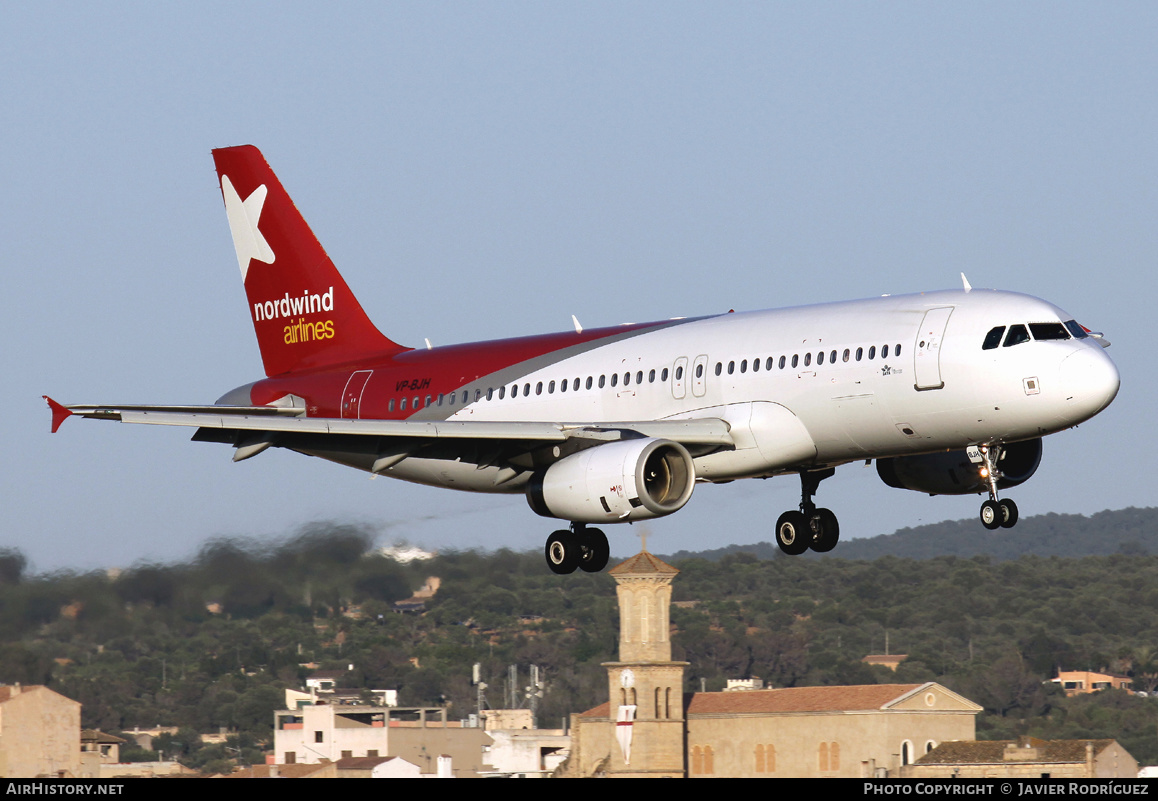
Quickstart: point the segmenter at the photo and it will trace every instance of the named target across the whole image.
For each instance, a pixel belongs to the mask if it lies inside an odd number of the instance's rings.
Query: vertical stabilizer
[[[267,376],[331,366],[399,352],[405,349],[383,336],[371,322],[258,149],[249,145],[213,150],[225,206],[252,319]]]

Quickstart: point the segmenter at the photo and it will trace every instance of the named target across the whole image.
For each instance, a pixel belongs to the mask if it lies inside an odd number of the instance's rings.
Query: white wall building
[[[275,712],[275,758],[277,764],[317,763],[326,760],[335,762],[342,757],[388,756],[387,710],[380,707],[358,706],[308,705],[298,709]]]

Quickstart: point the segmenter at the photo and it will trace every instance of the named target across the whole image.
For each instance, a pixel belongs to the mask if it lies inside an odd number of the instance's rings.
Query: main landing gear
[[[609,560],[609,543],[602,530],[586,527],[585,523],[571,523],[569,530],[557,530],[548,537],[545,548],[545,556],[549,569],[556,574],[570,574],[578,568],[586,572],[598,572],[603,570]]]
[[[798,511],[787,511],[779,517],[776,526],[776,543],[785,554],[798,555],[809,549],[819,552],[832,551],[839,539],[839,525],[835,514],[828,509],[815,507],[811,497],[816,493],[820,481],[835,474],[834,468],[817,471],[801,472],[802,498]]]
[[[1016,504],[1010,499],[998,500],[998,491],[997,484],[1002,475],[997,466],[1002,450],[999,445],[983,445],[978,447],[983,459],[982,478],[987,481],[990,498],[980,506],[980,519],[986,529],[993,530],[1003,527],[1011,528],[1018,522],[1018,510]]]

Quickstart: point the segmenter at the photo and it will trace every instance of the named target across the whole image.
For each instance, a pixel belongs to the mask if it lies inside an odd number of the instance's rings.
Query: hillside
[[[403,566],[381,554],[370,533],[354,526],[318,522],[276,545],[230,540],[213,541],[186,565],[140,564],[116,573],[26,575],[20,553],[0,550],[0,681],[45,684],[83,703],[83,726],[114,730],[167,724],[184,729],[165,748],[204,770],[227,769],[239,748],[256,761],[286,687],[299,687],[312,669],[350,669],[343,683],[350,688],[397,689],[402,705],[448,705],[454,718],[474,712],[471,666],[478,662],[495,706],[501,706],[508,667],[538,665],[547,683],[538,711],[546,726],[607,700],[605,662],[615,660],[618,640],[615,583],[606,573],[556,576],[544,569],[541,552],[448,552]],[[784,558],[768,544],[668,557],[681,572],[673,587],[673,657],[688,662],[685,690],[721,689],[728,678],[758,677],[777,686],[937,681],[983,705],[979,737],[1116,737],[1142,762],[1158,762],[1158,700],[1116,691],[1068,700],[1048,681],[1058,669],[1105,668],[1134,677],[1136,689],[1158,689],[1158,554],[1158,509],[1131,509],[1085,517],[1050,515],[1027,519],[1012,533],[989,535],[971,521],[930,526],[844,545],[822,558]],[[391,605],[428,583],[439,588],[415,613],[397,614]],[[910,655],[896,673],[861,662],[864,655],[886,650]],[[238,734],[228,745],[194,749],[195,733],[223,729]],[[994,554],[975,554],[988,541]]]
[[[886,556],[919,559],[947,556],[969,557],[983,555],[999,561],[1013,560],[1027,555],[1068,557],[1158,554],[1158,508],[1132,508],[1108,510],[1090,516],[1049,514],[1023,518],[1014,529],[985,530],[975,519],[945,522],[899,530],[891,535],[843,540],[829,555],[806,554],[810,558],[838,558],[868,560]],[[750,553],[762,559],[770,559],[781,555],[775,543],[761,542],[756,544],[734,545],[698,552],[680,551],[665,557],[671,559],[699,558],[717,560],[731,553]]]

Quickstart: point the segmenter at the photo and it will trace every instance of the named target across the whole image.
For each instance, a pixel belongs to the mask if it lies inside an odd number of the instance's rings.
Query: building
[[[397,690],[380,690],[353,688],[328,689],[322,690],[310,687],[308,693],[290,689],[285,690],[286,709],[294,709],[316,704],[388,706],[393,707],[397,706]]]
[[[1115,739],[1046,741],[1026,736],[1015,741],[948,742],[940,745],[903,770],[902,778],[924,779],[941,778],[1097,779],[1134,778],[1138,775],[1138,763]]]
[[[80,738],[81,754],[95,754],[101,764],[115,763],[119,762],[119,754],[120,746],[128,742],[122,738],[97,730],[82,730]]]
[[[1059,671],[1059,675],[1050,681],[1061,686],[1068,698],[1075,695],[1086,694],[1106,689],[1117,689],[1130,690],[1133,680],[1129,677],[1089,671]]]
[[[153,751],[153,740],[164,734],[176,735],[178,731],[178,727],[153,727],[155,728],[145,729],[135,728],[131,731],[125,732],[141,749],[148,751]]]
[[[274,733],[275,762],[280,765],[311,764],[354,757],[400,757],[417,766],[423,775],[437,774],[440,769],[439,761],[443,756],[451,766],[455,776],[472,777],[491,770],[491,766],[483,762],[484,747],[491,745],[492,739],[482,728],[464,727],[460,722],[447,720],[445,708],[399,708],[318,703],[275,712]]]
[[[863,778],[897,776],[901,768],[948,740],[973,740],[979,706],[935,683],[795,688],[683,694],[683,673],[687,663],[672,661],[668,614],[672,581],[679,571],[645,551],[608,571],[617,581],[620,612],[620,662],[607,663],[610,702],[572,717],[572,753],[557,775],[625,777],[830,777]]]
[[[0,687],[0,777],[10,778],[61,777],[79,777],[81,769],[80,703],[67,698],[43,686],[14,684]]]
[[[484,758],[492,767],[485,775],[515,778],[545,778],[551,776],[568,756],[571,738],[562,730],[521,729],[488,729],[487,732],[493,742],[484,748]]]
[[[336,764],[338,778],[421,778],[421,773],[419,767],[398,757],[348,757],[339,760]]]
[[[908,658],[907,654],[894,655],[886,654],[875,654],[863,657],[862,662],[871,665],[877,665],[886,667],[895,672],[901,663]]]
[[[103,777],[106,768],[117,764],[120,760],[119,747],[127,741],[119,737],[96,730],[83,730],[80,735],[81,769],[80,778],[96,778]]]
[[[336,763],[326,762],[311,764],[271,765],[255,765],[242,768],[231,773],[217,778],[232,778],[236,779],[251,778],[338,778],[338,768]]]

